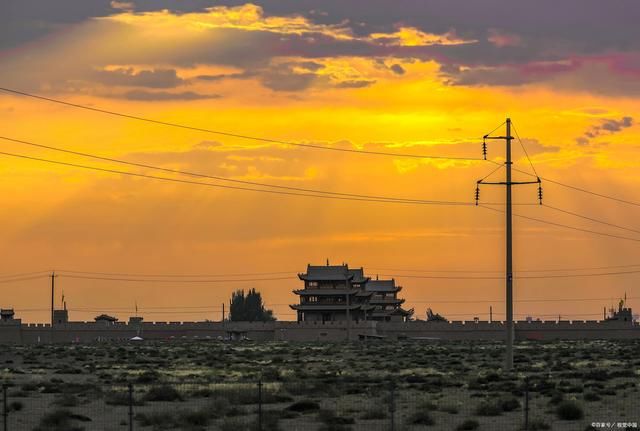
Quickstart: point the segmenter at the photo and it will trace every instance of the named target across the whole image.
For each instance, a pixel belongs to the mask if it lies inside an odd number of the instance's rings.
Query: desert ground
[[[635,429],[640,421],[639,372],[640,366],[640,341],[518,342],[513,373],[502,371],[503,345],[496,342],[403,341],[399,342],[375,341],[333,344],[230,342],[212,340],[192,342],[180,341],[71,345],[5,346],[0,357],[6,397],[7,430],[130,430],[147,430],[365,430],[523,430],[528,409],[528,430]]]

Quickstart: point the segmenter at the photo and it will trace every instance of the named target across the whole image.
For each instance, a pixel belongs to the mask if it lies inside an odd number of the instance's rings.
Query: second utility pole
[[[506,182],[489,182],[482,179],[477,182],[476,195],[476,205],[478,205],[479,195],[479,185],[483,184],[492,185],[502,185],[506,186],[506,206],[505,210],[506,218],[506,305],[506,347],[505,370],[513,370],[513,347],[515,335],[514,332],[513,309],[513,245],[512,206],[512,186],[523,184],[539,184],[539,190],[538,194],[541,204],[542,194],[539,177],[534,181],[516,182],[512,181],[512,153],[511,143],[514,138],[511,134],[511,118],[506,118],[506,135],[491,137],[488,135],[484,135],[483,152],[486,159],[486,139],[506,140],[506,159],[505,163],[506,173]]]
[[[512,242],[512,181],[511,174],[512,170],[511,149],[511,141],[513,138],[511,135],[511,118],[506,118],[506,134],[505,138],[506,144],[506,159],[505,163],[506,171],[506,265],[506,318],[507,322],[506,341],[506,361],[505,366],[507,370],[513,369],[513,352],[514,334],[513,311],[513,291]]]
[[[55,287],[55,279],[57,276],[55,275],[55,271],[52,271],[51,276],[50,274],[51,282],[51,306],[50,310],[51,314],[51,327],[53,327],[54,323],[54,307]]]

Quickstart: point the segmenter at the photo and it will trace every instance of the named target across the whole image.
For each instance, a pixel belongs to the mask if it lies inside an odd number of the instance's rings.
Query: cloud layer
[[[631,18],[639,7],[633,0],[615,2],[604,10],[597,0],[570,0],[559,5],[550,1],[515,5],[505,0],[486,0],[481,2],[400,0],[390,7],[386,1],[372,0],[367,8],[360,7],[357,2],[330,0],[319,4],[315,1],[263,0],[250,4],[235,0],[220,1],[134,0],[126,2],[63,0],[52,8],[37,0],[10,1],[0,19],[3,34],[0,51],[11,60],[12,54],[71,34],[82,41],[83,48],[103,45],[102,36],[128,42],[120,50],[100,49],[93,55],[89,52],[83,64],[67,80],[93,80],[111,85],[169,88],[185,82],[172,69],[204,64],[233,66],[240,69],[232,78],[255,76],[271,90],[296,92],[312,87],[361,88],[374,84],[375,78],[368,76],[352,76],[344,79],[316,70],[293,70],[278,59],[297,58],[302,62],[325,58],[358,57],[376,61],[383,57],[407,61],[437,61],[443,81],[453,85],[474,86],[516,86],[538,84],[564,90],[574,90],[617,95],[640,93],[640,31]],[[389,65],[389,70],[398,77],[404,76],[405,66],[397,62]],[[156,70],[132,70],[128,65],[164,64]],[[92,20],[101,22],[83,29]],[[110,65],[117,67],[108,71],[100,69]],[[617,79],[602,79],[613,74]],[[152,32],[156,40],[148,38]]]

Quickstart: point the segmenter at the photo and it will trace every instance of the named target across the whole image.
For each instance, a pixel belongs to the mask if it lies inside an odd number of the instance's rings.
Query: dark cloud
[[[618,121],[616,120],[605,120],[600,127],[601,129],[609,132],[614,133],[626,128],[630,127],[633,123],[633,118],[627,116]]]
[[[275,91],[281,91],[292,92],[305,90],[311,86],[318,77],[314,72],[307,72],[301,73],[294,71],[294,63],[285,63],[268,67],[256,73],[259,77],[260,82],[266,87]]]
[[[531,76],[526,76],[514,68],[510,67],[500,68],[487,67],[469,68],[462,68],[457,65],[441,65],[440,72],[446,83],[450,85],[473,86],[517,86],[529,83],[534,81]]]
[[[405,73],[405,69],[399,64],[394,64],[389,67],[389,68],[394,74],[399,75],[404,75]]]
[[[455,63],[440,65],[440,73],[446,83],[453,85],[476,86],[518,86],[528,84],[539,84],[562,90],[587,92],[612,96],[622,96],[635,97],[640,95],[640,55],[635,53],[585,57],[575,57],[565,60],[545,62],[535,62],[524,64],[510,64],[493,66],[466,66]]]
[[[300,62],[296,63],[297,66],[304,69],[314,72],[326,68],[323,64],[311,61],[302,61],[304,62]]]
[[[330,87],[347,89],[348,88],[363,88],[375,84],[376,80],[358,79],[352,79],[342,80],[332,74],[318,74],[311,71],[324,69],[324,65],[314,62],[288,62],[267,67],[254,72],[264,86],[275,91],[282,91],[291,92],[302,91],[312,87]],[[298,69],[308,70],[303,72]]]
[[[336,84],[335,86],[338,88],[361,88],[368,87],[374,84],[375,84],[376,80],[346,80],[348,81],[343,81]]]
[[[111,0],[58,0],[54,2],[37,0],[5,0],[0,3],[0,50],[10,49],[46,36],[64,31],[69,26],[85,21],[90,18],[104,16],[117,12],[111,5]]]
[[[262,0],[257,2],[269,15],[300,14],[317,23],[348,26],[355,34],[366,35],[377,32],[392,33],[399,24],[415,27],[427,33],[444,34],[453,28],[460,37],[482,40],[495,39],[496,34],[508,35],[532,55],[539,58],[544,58],[557,52],[586,53],[604,52],[614,50],[624,51],[638,48],[640,44],[640,32],[632,11],[638,11],[639,5],[633,0],[622,0],[611,3],[604,9],[600,0],[570,0],[559,2],[552,0],[543,0],[535,2],[514,3],[509,0],[486,0],[471,2],[464,0],[396,0],[391,7],[388,0],[369,0],[365,9],[358,1],[326,0],[320,4],[315,0]],[[244,2],[237,0],[223,0],[221,4],[238,5]]]
[[[619,120],[613,119],[603,119],[597,124],[592,126],[581,136],[576,139],[577,144],[581,146],[585,146],[589,144],[591,140],[598,137],[598,136],[614,134],[632,126],[634,122],[633,117],[626,116]]]
[[[368,0],[366,8],[354,0],[325,0],[320,4],[315,0],[184,0],[127,0],[137,12],[169,10],[174,13],[201,12],[212,6],[240,6],[251,2],[263,8],[267,16],[302,16],[314,23],[347,28],[359,37],[377,33],[394,33],[399,25],[414,27],[427,33],[444,34],[454,29],[458,36],[486,42],[480,51],[474,54],[476,60],[500,56],[512,61],[523,55],[528,60],[547,60],[572,54],[587,54],[637,50],[640,46],[640,31],[634,18],[640,6],[635,0],[619,0],[603,8],[600,0],[568,0],[560,3],[550,0],[515,4],[509,0],[484,0],[471,3],[465,0],[396,0],[392,5],[386,0]],[[37,33],[42,34],[64,24],[80,22],[93,17],[105,16],[118,12],[108,0],[58,0],[54,3],[40,0],[9,0],[4,2],[0,22],[7,33],[1,40],[6,44],[29,40],[35,28],[40,27]],[[451,49],[453,56],[468,57],[473,52]],[[518,44],[496,43],[497,34],[503,39],[517,40]]]
[[[167,10],[175,13],[196,12],[201,12],[215,5],[216,1],[210,0],[94,0],[2,0],[0,4],[0,50],[14,48],[26,43],[64,31],[71,26],[81,23],[93,18],[109,16],[129,9],[129,3],[132,9],[138,12],[145,12]]]
[[[302,91],[312,86],[312,85],[326,82],[327,78],[314,73],[326,67],[323,64],[312,61],[302,61],[300,62],[287,62],[274,65],[270,65],[260,70],[249,71],[245,73],[255,76],[258,76],[262,84],[266,87],[276,91]]]
[[[201,94],[189,91],[185,92],[179,92],[175,93],[162,91],[158,92],[153,92],[141,90],[134,90],[114,97],[118,97],[136,101],[166,101],[179,100],[186,101],[190,100],[211,99],[221,98],[221,96],[216,94]]]
[[[268,72],[260,76],[261,83],[268,88],[275,91],[286,91],[290,92],[295,91],[301,91],[310,87],[316,78],[316,75],[312,73],[302,73],[302,74],[282,72]]]
[[[374,84],[375,80],[358,79],[340,80],[332,74],[319,74],[314,72],[326,68],[323,64],[311,61],[305,61],[301,62],[287,62],[268,66],[261,69],[250,72],[253,75],[257,76],[261,83],[266,87],[274,91],[295,92],[302,91],[312,87],[356,88],[360,88],[367,87]]]
[[[583,146],[587,145],[589,143],[589,139],[588,139],[583,136],[581,136],[577,138],[576,137],[576,141],[578,145]]]
[[[131,86],[155,88],[173,88],[183,84],[185,81],[178,76],[176,70],[172,69],[163,69],[143,70],[136,72],[130,68],[125,69],[105,70],[96,71],[95,76],[96,80],[106,85],[121,86]]]
[[[228,79],[247,79],[255,76],[255,73],[248,71],[243,72],[233,73],[224,74],[208,75],[200,75],[195,77],[196,80],[200,80],[213,82],[220,81]]]

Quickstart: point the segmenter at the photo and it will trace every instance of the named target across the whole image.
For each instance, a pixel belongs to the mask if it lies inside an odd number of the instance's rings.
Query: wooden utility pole
[[[511,133],[511,121],[508,117],[506,120],[506,134],[505,138],[506,144],[506,159],[505,163],[506,169],[506,318],[507,322],[506,341],[506,361],[505,365],[507,370],[513,369],[513,352],[514,334],[513,311],[513,268],[512,251],[513,247],[512,232],[512,176],[511,145],[512,138]]]
[[[493,139],[504,140],[506,144],[506,158],[505,162],[506,174],[506,182],[488,182],[483,179],[477,181],[476,196],[476,205],[478,205],[479,197],[479,185],[483,184],[492,185],[504,185],[506,189],[506,206],[505,210],[506,220],[506,268],[505,272],[506,292],[506,351],[505,366],[506,370],[513,370],[513,364],[514,324],[513,317],[513,232],[512,219],[512,186],[523,184],[539,184],[538,196],[542,204],[542,192],[540,186],[541,181],[539,176],[536,181],[518,182],[512,181],[512,153],[511,143],[514,138],[511,134],[511,119],[507,118],[505,123],[506,125],[506,135],[493,137],[488,135],[484,135],[483,152],[486,158],[486,140]]]
[[[57,276],[53,270],[50,276],[51,280],[51,325],[53,328],[54,320],[54,306],[55,286],[55,279]]]
[[[347,341],[350,341],[351,337],[351,328],[350,307],[350,302],[349,287],[347,288],[346,303],[346,309],[347,329]]]

